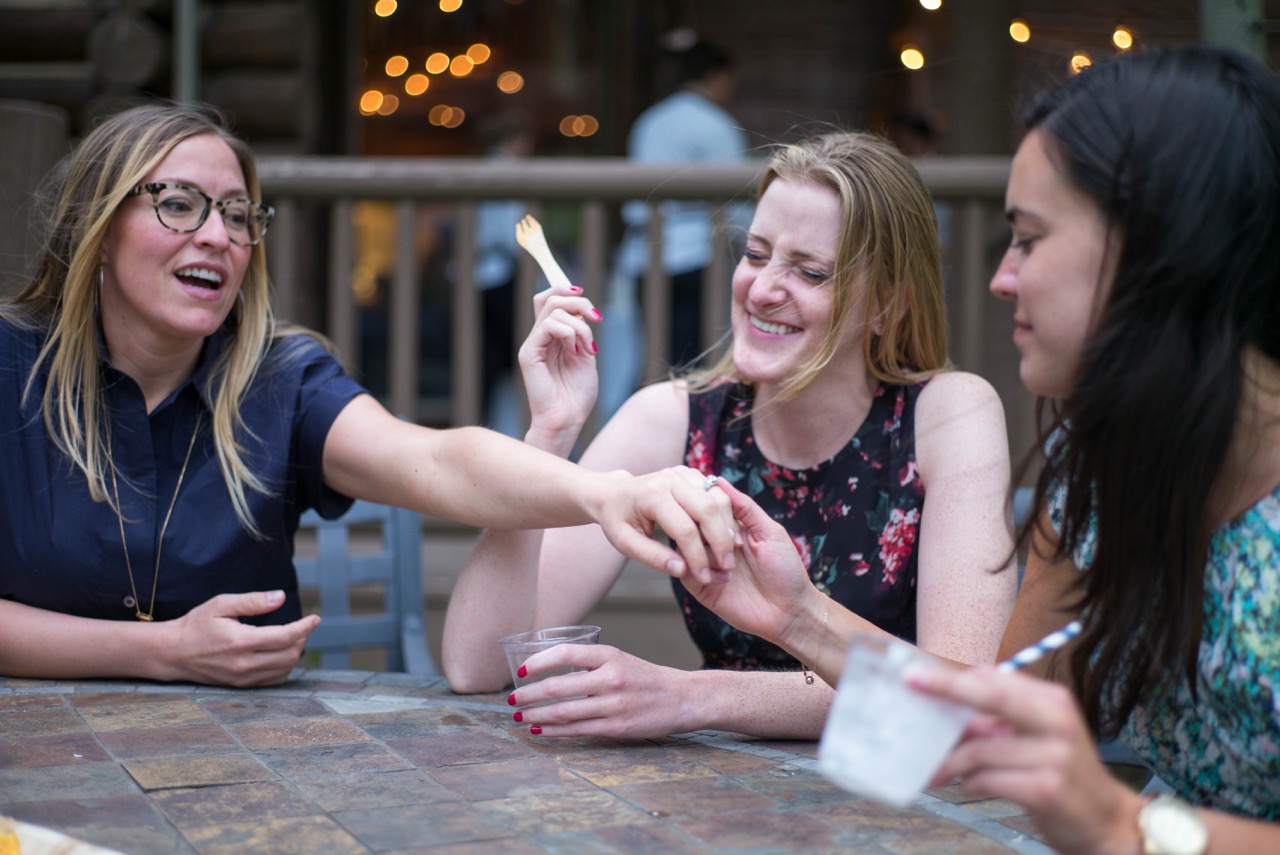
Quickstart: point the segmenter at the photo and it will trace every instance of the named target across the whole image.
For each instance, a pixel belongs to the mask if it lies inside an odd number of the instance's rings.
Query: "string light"
[[[905,45],[900,54],[900,59],[903,65],[909,69],[914,70],[920,70],[924,65],[925,60],[923,54],[918,47],[911,45]]]
[[[1112,41],[1115,46],[1121,50],[1128,50],[1133,46],[1134,40],[1132,32],[1127,28],[1123,26],[1117,26],[1112,35]]]
[[[450,57],[446,54],[442,52],[437,52],[430,55],[425,62],[425,68],[428,73],[435,74],[441,74],[449,68],[450,64]]]
[[[469,75],[474,68],[474,63],[466,54],[461,54],[454,57],[450,63],[449,68],[450,74],[456,77],[465,77]]]
[[[439,0],[439,6],[440,10],[447,13],[451,13],[457,11],[462,5],[462,0]]]
[[[939,10],[942,4],[942,0],[919,0],[921,6],[928,11],[935,11]]]
[[[1091,58],[1084,52],[1078,51],[1071,57],[1070,64],[1073,73],[1078,73],[1091,66],[1092,62]]]
[[[417,96],[422,94],[428,90],[430,81],[426,74],[416,73],[406,79],[404,87],[407,94],[413,96]]]
[[[397,9],[397,0],[378,0],[374,8],[375,14],[380,17],[388,17],[393,14]]]
[[[409,63],[406,57],[399,55],[389,57],[385,64],[385,70],[388,76],[394,77],[398,77],[404,74],[408,70]]]
[[[506,94],[514,94],[522,90],[524,86],[524,79],[518,72],[512,71],[504,71],[498,77],[496,83],[498,89]]]
[[[1021,43],[1026,43],[1030,38],[1031,34],[1029,26],[1023,19],[1014,19],[1009,26],[1009,34],[1014,41]]]

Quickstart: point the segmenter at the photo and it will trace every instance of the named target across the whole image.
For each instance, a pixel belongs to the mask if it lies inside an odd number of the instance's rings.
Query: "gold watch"
[[[1160,795],[1146,804],[1138,815],[1139,830],[1145,855],[1203,855],[1207,848],[1208,834],[1205,825],[1193,808],[1184,801],[1168,795]]]

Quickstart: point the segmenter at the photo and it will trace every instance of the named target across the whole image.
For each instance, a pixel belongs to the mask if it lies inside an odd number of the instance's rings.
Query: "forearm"
[[[690,680],[685,694],[695,708],[690,729],[713,729],[740,733],[763,738],[817,740],[820,736],[835,691],[819,680],[807,685],[801,672],[707,670],[689,673]]]
[[[176,680],[179,676],[163,654],[171,646],[164,641],[168,628],[162,623],[87,619],[31,607],[10,601],[0,601],[0,672],[8,676],[48,679],[115,678],[161,680]]]
[[[1200,810],[1199,814],[1207,827],[1209,844],[1205,855],[1250,855],[1262,852],[1280,852],[1280,826],[1274,823],[1244,818],[1216,811]]]
[[[532,628],[537,591],[537,566],[542,537],[542,530],[488,530],[482,533],[451,594],[443,631],[442,661],[446,677],[454,691],[462,693],[496,691],[511,683],[511,676],[498,642],[502,636]]]

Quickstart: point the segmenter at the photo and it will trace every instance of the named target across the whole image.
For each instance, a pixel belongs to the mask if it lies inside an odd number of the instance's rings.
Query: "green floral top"
[[[1197,695],[1194,700],[1185,680],[1136,707],[1120,736],[1176,792],[1194,803],[1264,819],[1280,819],[1280,492],[1279,488],[1213,534],[1205,577],[1204,623],[1198,659]],[[1078,568],[1088,568],[1093,560],[1095,523],[1072,557]],[[1049,511],[1055,530],[1060,531],[1066,490],[1059,490],[1050,497]]]

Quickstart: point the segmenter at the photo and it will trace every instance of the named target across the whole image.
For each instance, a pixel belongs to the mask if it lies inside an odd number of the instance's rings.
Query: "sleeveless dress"
[[[1138,705],[1121,730],[1121,739],[1166,783],[1188,802],[1267,820],[1280,820],[1280,485],[1259,502],[1212,533],[1205,573],[1204,620],[1197,661],[1196,692],[1194,698],[1185,677]],[[1084,573],[1092,565],[1096,544],[1096,517],[1071,557]],[[1067,491],[1061,486],[1050,494],[1048,511],[1055,531],[1060,533]]]
[[[878,387],[867,416],[849,443],[831,458],[805,470],[790,470],[766,460],[755,442],[750,414],[754,391],[743,383],[727,382],[708,391],[689,395],[689,427],[684,464],[708,474],[718,474],[750,497],[788,530],[815,585],[846,607],[894,635],[914,643],[916,636],[917,541],[925,492],[916,470],[914,421],[915,403],[924,384]],[[678,580],[671,581],[692,638],[702,653],[705,668],[740,670],[797,670],[801,665],[778,646],[734,628],[695,600]]]

